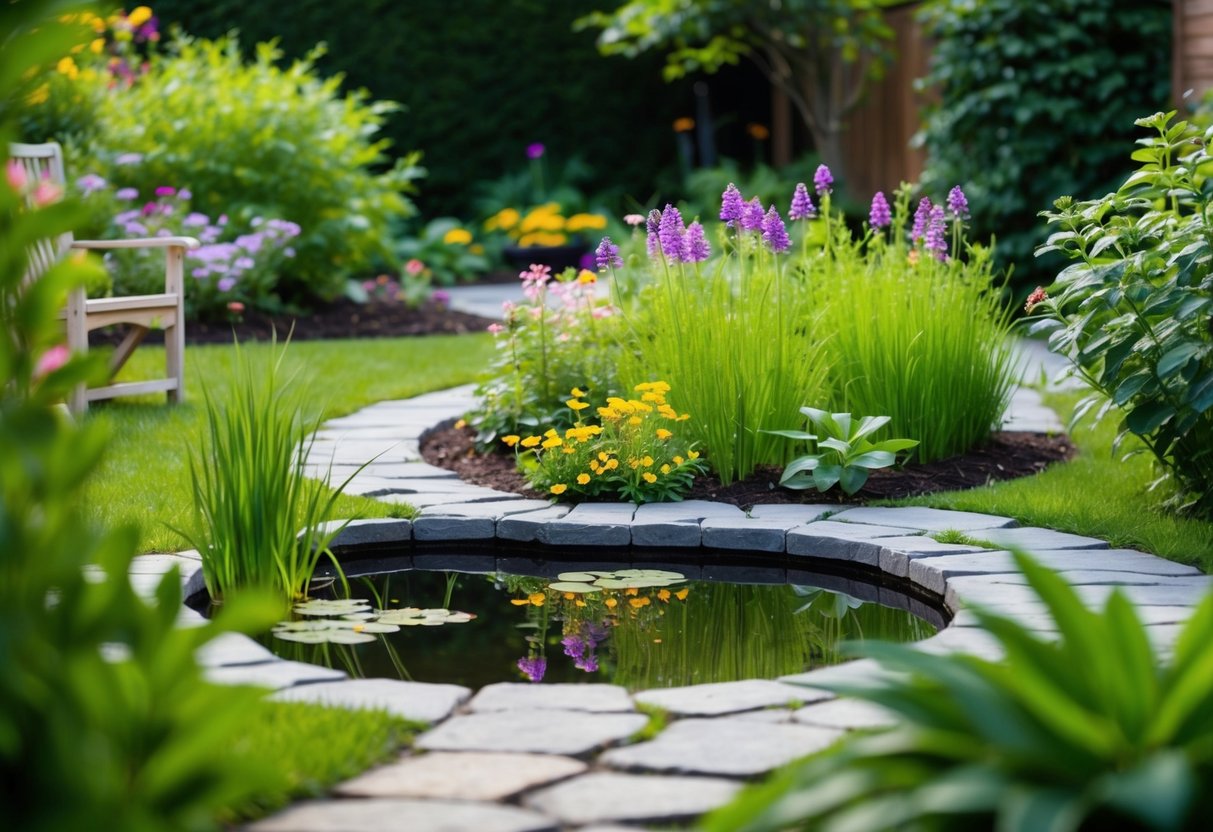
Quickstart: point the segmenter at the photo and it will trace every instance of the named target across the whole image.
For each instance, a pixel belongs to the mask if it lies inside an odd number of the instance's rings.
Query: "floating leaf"
[[[643,578],[666,579],[672,581],[686,580],[686,576],[681,573],[671,571],[651,569],[627,569],[616,571],[615,576],[622,578]]]
[[[370,603],[362,599],[340,599],[336,600],[313,600],[295,605],[294,610],[297,614],[316,616],[329,616],[353,614],[367,611],[370,607]]]
[[[365,621],[374,619],[376,616],[371,612],[360,612],[341,616],[339,617],[343,620],[352,621]]]
[[[565,572],[558,575],[558,580],[562,582],[592,582],[595,578],[609,575],[611,573],[591,572]]]
[[[393,610],[378,610],[379,616],[378,621],[380,625],[419,626],[437,626],[448,623],[465,623],[476,618],[474,614],[438,608],[431,609],[405,608]]]
[[[563,580],[549,585],[549,589],[558,592],[581,593],[587,593],[600,592],[603,587],[583,582],[576,582]],[[592,578],[592,576],[586,576]]]

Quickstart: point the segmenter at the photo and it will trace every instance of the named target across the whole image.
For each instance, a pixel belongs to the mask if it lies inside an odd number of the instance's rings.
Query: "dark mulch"
[[[756,503],[866,502],[884,499],[894,499],[941,491],[974,488],[998,481],[1036,474],[1052,463],[1073,458],[1076,449],[1066,437],[1017,432],[994,433],[986,445],[969,453],[930,463],[875,471],[860,492],[848,498],[838,488],[822,495],[814,490],[794,491],[779,487],[780,468],[764,467],[746,480],[723,486],[715,476],[699,477],[687,498],[716,500],[747,508]],[[448,427],[430,432],[422,442],[421,450],[426,462],[455,471],[465,480],[475,484],[537,497],[547,496],[531,491],[515,468],[513,456],[508,454],[477,454],[473,446],[473,431]]]

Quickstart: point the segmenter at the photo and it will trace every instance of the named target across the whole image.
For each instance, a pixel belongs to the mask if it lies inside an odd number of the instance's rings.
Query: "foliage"
[[[327,300],[341,293],[348,275],[381,259],[391,260],[390,230],[393,220],[413,213],[407,194],[420,174],[417,154],[408,154],[383,170],[388,141],[376,137],[395,104],[369,100],[366,92],[341,93],[342,77],[319,79],[315,64],[322,49],[285,67],[278,65],[281,54],[272,43],[258,44],[252,61],[244,62],[234,37],[210,41],[181,38],[172,44],[172,54],[153,60],[152,69],[135,85],[110,89],[98,111],[98,133],[74,165],[146,193],[167,185],[191,189],[195,208],[211,217],[226,214],[242,226],[256,216],[288,217],[303,229],[295,245],[297,255],[276,289],[285,301]],[[142,156],[140,165],[122,169],[120,161],[132,152]]]
[[[870,0],[795,0],[761,5],[741,0],[687,0],[675,4],[664,0],[628,0],[613,12],[598,12],[584,17],[578,24],[602,29],[597,42],[604,55],[622,55],[632,58],[656,48],[666,52],[665,76],[668,81],[701,71],[711,73],[746,58],[754,62],[771,84],[785,92],[808,130],[823,161],[845,178],[840,138],[845,114],[858,103],[866,78],[880,75],[887,53],[884,42],[892,36],[880,15],[879,4]]]
[[[712,167],[697,168],[688,175],[685,182],[685,203],[679,203],[685,216],[709,220],[717,216],[721,182],[733,182],[742,193],[759,197],[764,205],[781,204],[793,190],[797,182],[798,171],[815,169],[820,162],[814,153],[798,160],[786,168],[777,169],[762,163],[754,165],[752,169],[744,170],[736,160],[727,158]]]
[[[819,326],[831,336],[825,347],[833,358],[833,407],[841,411],[888,414],[895,434],[920,440],[910,458],[926,461],[945,458],[977,446],[987,438],[1003,415],[1014,379],[1013,357],[1009,343],[1010,313],[1000,304],[999,285],[992,272],[990,249],[964,243],[964,220],[948,209],[951,219],[944,223],[942,206],[938,206],[936,244],[946,245],[946,225],[951,226],[950,254],[942,248],[931,251],[924,236],[915,236],[908,246],[903,236],[908,214],[908,188],[898,194],[889,228],[856,241],[840,222],[833,225],[828,257],[807,260],[806,278],[822,313]]]
[[[767,787],[749,793],[710,821],[708,829],[776,830],[807,821],[822,829],[984,828],[1074,830],[1081,828],[1203,829],[1213,805],[1206,785],[1213,776],[1213,673],[1213,597],[1207,598],[1183,627],[1170,660],[1161,662],[1133,605],[1116,589],[1101,612],[1088,610],[1076,592],[1059,576],[1019,553],[1016,560],[1059,632],[1042,635],[1009,618],[976,608],[980,624],[1003,645],[1007,658],[994,662],[967,655],[935,655],[906,646],[869,643],[862,651],[880,660],[885,668],[910,675],[826,687],[859,696],[898,713],[901,723],[885,733],[851,738],[835,753],[804,762]]]
[[[242,730],[247,707],[261,692],[205,684],[193,658],[195,650],[225,629],[262,627],[273,620],[262,598],[231,605],[218,620],[189,628],[175,627],[181,604],[181,575],[169,569],[148,599],[136,593],[128,576],[136,533],[130,526],[104,531],[89,524],[82,515],[82,488],[105,450],[106,434],[95,424],[74,425],[54,408],[75,384],[104,372],[95,358],[70,357],[60,343],[61,325],[56,316],[70,290],[98,265],[66,259],[28,286],[23,286],[31,243],[68,232],[84,214],[72,201],[36,200],[30,207],[8,179],[0,184],[0,439],[0,668],[0,775],[5,783],[0,808],[10,827],[35,830],[82,829],[98,825],[143,831],[215,828],[214,812],[274,781],[272,771],[247,758],[223,759],[223,751]],[[6,45],[0,58],[0,147],[12,137],[11,124],[27,94],[32,69],[63,54],[84,32],[56,21],[66,4],[33,1],[8,5],[3,14]]]
[[[597,407],[600,425],[583,421],[581,411],[591,406],[582,390],[574,388],[566,406],[574,413],[574,423],[561,434],[553,428],[540,435],[501,437],[505,445],[523,449],[520,464],[532,488],[566,499],[612,497],[638,503],[680,500],[705,467],[698,454],[682,436],[679,423],[690,420],[690,414],[678,414],[664,399],[670,385],[660,381],[638,383],[634,390],[641,398],[607,397],[605,406]]]
[[[217,37],[236,27],[248,43],[275,38],[289,57],[303,57],[321,40],[330,48],[317,63],[323,74],[344,73],[350,88],[368,88],[373,96],[401,102],[406,115],[391,117],[382,130],[397,148],[423,148],[429,173],[420,202],[426,216],[472,216],[476,196],[468,184],[490,180],[520,165],[522,147],[541,140],[551,156],[565,160],[575,153],[592,162],[591,180],[584,183],[591,191],[612,187],[624,193],[650,193],[655,173],[674,161],[675,149],[667,132],[649,129],[652,124],[669,124],[691,103],[689,83],[664,87],[653,83],[661,67],[658,55],[627,63],[602,60],[590,32],[572,32],[572,20],[607,4],[604,0],[566,0],[557,4],[535,0],[466,0],[457,4],[411,3],[388,6],[380,0],[354,0],[341,4],[273,2],[251,5],[243,0],[162,0],[155,5],[160,16],[200,36]]]
[[[479,402],[466,419],[477,432],[476,443],[483,448],[492,447],[504,435],[533,432],[543,425],[559,430],[572,426],[575,416],[565,405],[566,391],[576,387],[598,400],[621,392],[616,372],[618,346],[616,334],[622,323],[615,308],[597,302],[594,289],[597,277],[593,272],[568,270],[551,280],[547,266],[534,266],[521,275],[526,304],[506,303],[503,323],[491,325],[498,353],[477,389]]]
[[[801,411],[809,420],[815,433],[800,431],[767,431],[786,437],[815,443],[816,452],[796,458],[786,466],[780,480],[782,486],[797,490],[813,487],[823,493],[838,483],[846,494],[850,495],[862,488],[872,470],[893,465],[898,451],[910,449],[919,443],[914,439],[889,439],[873,443],[868,437],[891,420],[886,416],[866,416],[853,425],[851,413],[833,413],[805,406]]]
[[[458,220],[451,218],[439,218],[429,221],[416,236],[407,235],[397,243],[396,252],[399,259],[405,262],[405,279],[414,282],[425,281],[428,286],[434,282],[444,286],[451,286],[462,280],[471,280],[489,270],[489,262],[484,253],[484,246],[474,241],[474,237]]]
[[[929,153],[922,183],[930,191],[963,181],[973,200],[973,226],[978,240],[998,234],[999,265],[1014,264],[1023,291],[1046,265],[1034,267],[1029,254],[1045,237],[1035,215],[1059,195],[1110,191],[1124,174],[1122,147],[1131,137],[1131,118],[1162,106],[1169,96],[1171,56],[1171,11],[1169,5],[1151,0],[1055,0],[1049,3],[1024,3],[1017,0],[944,0],[924,5],[923,22],[933,45],[931,68],[924,85],[938,93],[938,104],[929,111],[922,138]]]
[[[204,387],[207,424],[207,445],[189,458],[194,507],[193,529],[181,532],[201,554],[206,587],[212,598],[224,598],[252,587],[271,589],[290,599],[306,597],[310,581],[321,559],[328,558],[338,575],[344,577],[329,545],[345,524],[329,524],[336,500],[345,483],[330,492],[328,473],[319,482],[309,476],[309,456],[319,422],[304,415],[305,390],[293,389],[279,376],[284,351],[259,365],[236,348],[234,374],[224,397],[218,400]]]
[[[1116,193],[1097,200],[1077,202],[1067,197],[1057,200],[1056,211],[1043,213],[1059,229],[1038,252],[1059,251],[1075,262],[1059,274],[1050,299],[1040,290],[1029,299],[1029,306],[1042,311],[1044,319],[1037,327],[1051,329],[1050,348],[1067,356],[1097,393],[1086,401],[1079,414],[1104,401],[1100,415],[1115,406],[1124,414],[1122,431],[1138,435],[1167,474],[1177,480],[1182,501],[1206,518],[1213,518],[1213,300],[1208,210],[1213,203],[1213,182],[1199,172],[1211,157],[1204,146],[1213,136],[1213,127],[1201,136],[1185,122],[1171,123],[1174,112],[1139,119],[1136,124],[1156,131],[1132,157],[1143,164]]]

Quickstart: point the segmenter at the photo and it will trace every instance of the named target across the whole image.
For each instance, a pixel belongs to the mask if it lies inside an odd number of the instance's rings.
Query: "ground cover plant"
[[[980,624],[1004,647],[1007,657],[997,662],[966,655],[934,655],[906,646],[872,643],[860,649],[887,668],[906,674],[827,686],[893,710],[900,722],[888,731],[848,737],[837,749],[792,767],[708,820],[707,829],[773,830],[806,824],[822,829],[982,828],[1071,830],[1094,828],[1182,830],[1203,828],[1209,813],[1210,744],[1213,739],[1213,596],[1205,599],[1181,630],[1171,657],[1160,657],[1132,604],[1116,589],[1099,612],[1088,610],[1074,589],[1059,576],[1019,553],[1015,558],[1057,629],[1056,635],[1034,632],[1013,619],[976,607]]]
[[[1079,411],[1102,405],[1099,416],[1114,408],[1123,415],[1122,432],[1137,435],[1167,477],[1175,480],[1177,504],[1205,518],[1213,518],[1213,335],[1209,323],[1213,299],[1208,212],[1213,199],[1201,168],[1211,160],[1205,145],[1213,136],[1213,127],[1202,136],[1185,121],[1172,123],[1174,112],[1138,119],[1137,124],[1154,132],[1132,156],[1143,165],[1114,193],[1090,202],[1059,198],[1055,211],[1043,213],[1058,228],[1037,253],[1059,251],[1075,262],[1060,273],[1048,292],[1040,288],[1029,298],[1027,308],[1043,318],[1034,328],[1050,332],[1050,348],[1070,359],[1079,375],[1097,391]]]

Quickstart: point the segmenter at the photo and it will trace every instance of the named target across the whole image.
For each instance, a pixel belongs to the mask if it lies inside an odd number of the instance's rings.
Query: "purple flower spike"
[[[911,231],[911,241],[917,242],[925,236],[930,218],[932,209],[932,204],[928,197],[923,197],[920,202],[916,210]]]
[[[546,671],[546,658],[542,657],[523,657],[518,660],[517,665],[524,675],[532,682],[541,682]]]
[[[541,143],[532,143],[526,147],[526,154],[529,159],[534,160],[541,158],[545,152],[545,146]]]
[[[826,165],[820,164],[814,175],[814,186],[816,191],[819,196],[823,196],[831,192],[834,179],[830,170]]]
[[[659,226],[658,236],[661,252],[669,262],[678,262],[682,261],[683,243],[683,238],[685,234],[685,227],[680,213],[676,207],[668,203],[661,215]]]
[[[969,207],[967,198],[960,186],[955,186],[950,191],[947,198],[948,207],[955,219],[963,219],[968,217],[969,213]]]
[[[730,183],[723,193],[720,214],[720,219],[730,227],[734,227],[735,222],[741,220],[745,211],[745,203],[740,192],[734,184]]]
[[[945,212],[943,206],[936,205],[930,210],[929,222],[925,237],[924,247],[933,253],[936,258],[941,261],[946,260],[946,253],[947,247],[945,221]]]
[[[659,239],[659,232],[662,215],[659,210],[653,209],[648,214],[646,220],[646,227],[647,235],[646,242],[648,255],[650,259],[655,259],[660,255],[661,251]]]
[[[882,229],[891,225],[892,220],[890,208],[883,192],[879,191],[874,194],[871,202],[869,220],[870,228],[877,229]]]
[[[742,229],[746,231],[756,231],[761,230],[765,216],[765,211],[759,197],[753,197],[746,205],[740,221]]]
[[[710,246],[706,238],[703,227],[699,222],[695,221],[688,226],[684,239],[684,250],[682,256],[684,262],[698,263],[707,260],[710,255]]]
[[[604,236],[602,239],[595,252],[595,262],[599,270],[621,267],[623,264],[619,249],[611,240],[609,236]]]
[[[763,240],[773,253],[780,253],[786,251],[790,246],[790,240],[784,223],[775,206],[771,206],[762,223],[762,232]]]
[[[807,220],[816,216],[816,210],[804,183],[798,183],[795,189],[788,216],[790,220]]]

